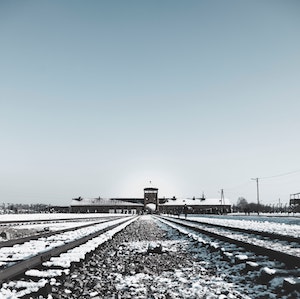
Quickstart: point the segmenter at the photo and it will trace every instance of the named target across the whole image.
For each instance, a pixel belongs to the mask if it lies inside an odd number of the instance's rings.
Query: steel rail
[[[225,226],[224,225],[208,223],[194,220],[186,219],[183,220],[192,223],[206,225],[208,226],[221,228],[228,229],[233,230],[231,231],[244,232],[250,234],[260,235],[264,237],[281,240],[282,241],[295,242],[300,244],[300,239],[296,237],[274,233],[267,232],[265,231],[261,231],[250,229],[246,229],[237,227]]]
[[[27,270],[37,266],[48,260],[53,256],[57,256],[62,253],[79,246],[96,237],[132,219],[132,217],[126,217],[122,222],[109,226],[91,234],[70,242],[59,247],[56,247],[52,249],[38,254],[25,260],[16,263],[0,271],[0,285],[5,281],[9,280],[22,274]]]
[[[268,248],[243,241],[235,239],[200,228],[187,223],[181,223],[186,220],[183,220],[179,221],[176,219],[167,217],[157,216],[162,218],[168,221],[178,224],[182,226],[193,230],[202,234],[204,234],[216,239],[217,239],[233,244],[237,245],[255,253],[259,255],[267,256],[272,259],[277,260],[283,262],[287,266],[292,268],[299,267],[300,263],[300,257],[291,255],[290,254],[278,251]],[[200,224],[202,223],[197,223]]]
[[[0,242],[0,248],[6,247],[10,247],[16,244],[19,244],[27,242],[31,240],[36,240],[42,237],[47,237],[60,233],[62,233],[70,231],[81,228],[83,228],[91,226],[102,223],[104,223],[108,222],[112,220],[110,217],[109,219],[102,221],[90,223],[80,226],[76,226],[76,227],[59,230],[50,232],[45,232],[28,236],[20,238],[14,239],[13,239],[6,241]],[[116,217],[112,219],[115,220],[122,218],[120,217]]]
[[[72,222],[77,221],[77,218],[76,219],[72,218],[59,218],[55,219],[41,219],[33,220],[35,219],[21,220],[0,220],[0,226],[11,224],[18,224],[25,223],[23,224],[35,223],[39,224],[44,223],[54,223],[62,221],[65,222]],[[93,219],[97,219],[106,218],[106,216],[101,216],[97,217],[88,217],[78,218],[80,220],[88,220],[93,221]]]

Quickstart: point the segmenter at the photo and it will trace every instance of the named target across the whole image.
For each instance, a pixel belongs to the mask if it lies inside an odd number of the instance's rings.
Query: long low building
[[[141,203],[135,202],[137,203],[121,200],[100,198],[91,198],[93,199],[79,197],[72,200],[70,208],[71,213],[113,213],[134,214],[138,214],[143,211],[144,205]]]
[[[160,213],[169,214],[167,213],[176,214],[180,214],[186,211],[190,214],[225,214],[231,212],[231,204],[228,198],[223,198],[222,200],[219,198],[206,198],[201,198],[186,199],[182,198],[173,198],[169,199],[164,203],[159,205],[159,209]]]
[[[177,198],[173,197],[168,199],[164,198],[159,198],[156,202],[156,207],[153,202],[151,208],[146,198],[141,198],[115,198],[111,199],[97,198],[88,199],[79,197],[80,198],[73,199],[71,203],[70,210],[73,213],[112,213],[135,214],[140,214],[149,211],[158,213],[171,214],[177,215],[186,212],[190,214],[225,214],[231,212],[231,202],[226,198],[221,199],[219,198],[195,198],[191,199]]]

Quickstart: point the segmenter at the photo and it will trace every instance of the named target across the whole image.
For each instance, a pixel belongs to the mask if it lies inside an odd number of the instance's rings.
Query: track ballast
[[[283,262],[271,259],[266,255],[259,255],[238,245],[227,242],[183,226],[183,223],[175,223],[159,217],[147,216],[141,216],[132,219],[128,222],[93,239],[93,246],[83,244],[72,249],[67,253],[61,253],[59,257],[53,257],[8,282],[2,284],[1,292],[18,292],[18,298],[95,298],[138,298],[142,299],[151,298],[164,299],[186,298],[237,299],[252,298],[256,299],[269,298],[279,298],[290,299],[299,297],[299,286],[296,279],[300,276],[298,267],[287,267]],[[90,250],[82,250],[85,245]]]

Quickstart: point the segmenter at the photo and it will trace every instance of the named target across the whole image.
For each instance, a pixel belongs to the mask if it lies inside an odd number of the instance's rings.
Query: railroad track
[[[88,227],[98,224],[107,222],[114,219],[114,220],[122,218],[120,217],[109,217],[103,218],[105,217],[101,218],[92,218],[93,220],[89,219],[88,224],[82,224],[74,227],[63,229],[58,229],[54,231],[50,231],[48,232],[44,231],[42,232],[34,233],[31,235],[24,237],[9,240],[0,242],[0,248],[5,247],[10,247],[17,244],[21,244],[32,240],[37,240],[40,238],[46,238],[55,235],[59,233],[63,233],[75,230],[76,229]],[[81,219],[77,220],[72,220],[72,222],[81,222]],[[64,224],[64,222],[60,221],[58,222],[54,222]],[[45,224],[48,224],[48,221],[46,221]]]
[[[42,243],[47,244],[58,242],[58,246],[51,248],[47,246],[23,259],[10,260],[10,264],[0,271],[0,278],[2,285],[0,296],[4,294],[4,298],[26,298],[48,298],[49,293],[55,298],[113,298],[113,293],[106,294],[106,289],[114,293],[119,298],[120,287],[125,294],[131,293],[136,286],[136,294],[142,291],[138,283],[131,285],[132,281],[140,280],[147,283],[156,282],[148,289],[152,292],[158,284],[163,285],[168,281],[167,277],[174,279],[170,284],[184,285],[189,293],[191,278],[200,288],[208,283],[213,290],[215,282],[223,281],[227,275],[229,286],[233,282],[239,282],[239,289],[230,289],[231,298],[275,298],[273,294],[280,294],[279,298],[296,298],[300,285],[298,264],[283,263],[283,259],[268,254],[266,247],[262,246],[261,252],[255,249],[256,245],[247,245],[239,243],[241,236],[245,236],[246,232],[239,232],[221,228],[175,218],[157,216],[153,217],[128,217],[104,223],[99,223],[95,231],[84,231],[75,238],[66,239],[69,232],[57,238],[53,235],[50,239],[42,238]],[[243,289],[247,284],[248,294],[256,294],[252,287],[262,294],[270,287],[269,293],[274,297],[239,296],[238,291]],[[215,276],[215,281],[210,284],[209,274]],[[159,236],[160,241],[151,242],[155,236]],[[240,234],[232,239],[227,234]],[[277,240],[274,244],[280,242],[283,247],[285,240]],[[153,275],[161,275],[161,279],[154,279]],[[227,298],[224,291],[219,298]],[[128,226],[128,228],[115,236],[114,235]],[[111,239],[102,247],[98,246]],[[122,286],[129,282],[128,288]],[[166,290],[170,290],[169,286],[164,286]],[[150,298],[143,295],[138,298]],[[196,296],[183,298],[201,298]],[[185,272],[186,278],[181,277]],[[118,283],[117,289],[113,286]],[[272,285],[276,279],[276,285]],[[294,247],[298,246],[295,241]],[[204,270],[206,264],[208,268]]]
[[[105,216],[100,216],[96,217],[90,216],[89,217],[85,216],[87,217],[73,218],[63,218],[43,219],[30,219],[24,220],[26,219],[20,220],[0,220],[0,227],[5,226],[14,226],[31,225],[44,224],[63,223],[69,222],[88,221],[95,221],[101,219],[107,219],[107,217]],[[51,218],[51,214],[46,214],[50,216]]]
[[[218,240],[233,244],[240,248],[243,248],[247,251],[253,252],[258,256],[268,256],[270,260],[276,260],[285,264],[289,268],[298,268],[300,265],[300,239],[284,235],[274,234],[269,234],[265,232],[235,228],[232,227],[202,223],[195,221],[186,220],[169,217],[159,217],[171,223],[174,223],[178,225],[192,230]],[[226,253],[223,248],[223,255],[227,256],[228,258],[233,257],[231,252]],[[215,243],[215,249],[222,250],[222,246]],[[242,259],[247,260],[246,255],[238,255]],[[256,258],[253,256],[252,260]]]
[[[59,259],[59,255],[63,253],[80,247],[81,256],[86,253],[82,246],[86,243],[100,236],[117,228],[121,228],[135,219],[135,217],[126,217],[124,218],[111,220],[94,224],[90,224],[83,227],[76,228],[41,236],[37,240],[36,238],[23,242],[14,245],[9,247],[4,247],[0,249],[0,261],[1,265],[0,276],[0,280],[1,284],[18,276],[23,275],[26,270],[36,267],[40,267],[44,263],[48,262],[49,260],[52,265],[56,263],[51,262],[51,258],[55,258]],[[66,255],[62,260],[63,262],[67,262]],[[96,246],[94,242],[92,246]],[[72,262],[69,258],[68,262]]]

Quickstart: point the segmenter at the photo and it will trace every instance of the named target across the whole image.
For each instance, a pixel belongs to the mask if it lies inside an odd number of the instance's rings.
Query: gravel
[[[59,298],[142,298],[166,299],[179,298],[195,298],[218,299],[251,298],[244,294],[239,293],[237,286],[232,283],[226,282],[215,265],[204,259],[206,249],[201,247],[198,242],[194,241],[161,223],[148,216],[142,216],[119,233],[111,240],[105,243],[99,248],[81,264],[76,266],[63,282],[52,285],[52,298]]]

